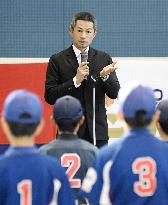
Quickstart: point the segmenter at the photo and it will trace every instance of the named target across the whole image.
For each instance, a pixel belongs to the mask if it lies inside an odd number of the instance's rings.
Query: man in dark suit
[[[118,79],[115,72],[116,67],[115,66],[116,62],[112,62],[111,56],[101,51],[93,49],[90,45],[96,34],[97,29],[97,25],[95,17],[91,14],[87,12],[82,12],[77,14],[72,18],[72,22],[69,31],[71,36],[73,40],[73,44],[67,49],[63,51],[52,56],[49,61],[46,74],[45,89],[45,98],[46,102],[50,104],[54,104],[57,98],[67,95],[73,96],[80,100],[83,107],[86,120],[83,126],[79,129],[78,135],[82,138],[92,143],[93,143],[93,83],[95,87],[95,118],[96,146],[100,147],[108,143],[108,129],[106,112],[105,105],[105,94],[109,97],[113,99],[117,98],[118,91],[120,87]],[[82,60],[82,56],[84,52],[85,60]]]

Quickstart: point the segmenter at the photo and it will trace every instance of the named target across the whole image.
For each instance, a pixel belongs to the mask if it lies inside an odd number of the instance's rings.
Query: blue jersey
[[[24,147],[20,148],[18,147],[14,148],[10,147],[0,159],[0,205],[54,205],[58,204],[67,205],[74,204],[74,199],[73,194],[68,181],[62,168],[59,162],[49,156],[44,155],[39,153],[37,149],[33,147]]]
[[[107,205],[111,204],[116,205],[142,205],[146,204],[151,205],[168,205],[168,148],[167,144],[159,140],[151,134],[148,129],[132,129],[128,134],[109,146],[105,146],[100,150],[92,167],[88,171],[82,185],[82,189],[81,194],[88,199],[95,205]]]

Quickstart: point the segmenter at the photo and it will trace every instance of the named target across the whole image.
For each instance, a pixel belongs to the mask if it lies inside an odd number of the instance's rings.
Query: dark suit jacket
[[[67,95],[73,96],[79,99],[84,109],[86,121],[91,137],[93,133],[93,87],[93,82],[90,75],[98,76],[100,72],[105,66],[109,65],[112,61],[111,57],[107,54],[101,51],[96,50],[90,47],[88,55],[89,69],[90,74],[87,79],[83,81],[80,87],[76,88],[74,87],[73,79],[76,74],[77,69],[79,65],[77,59],[73,50],[72,46],[67,49],[59,53],[52,56],[49,61],[46,74],[45,91],[45,100],[50,104],[54,104],[57,98]],[[112,72],[107,80],[103,83],[102,79],[98,78],[95,84],[96,96],[95,114],[96,116],[96,140],[108,140],[108,129],[106,112],[105,105],[105,94],[112,99],[116,98],[120,87],[118,79],[115,72]]]

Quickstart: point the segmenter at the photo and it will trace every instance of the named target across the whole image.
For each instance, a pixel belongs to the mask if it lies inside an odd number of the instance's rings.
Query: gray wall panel
[[[93,46],[101,50],[107,51],[113,56],[168,56],[168,0],[82,0],[28,0],[1,0],[0,7],[0,57],[49,57],[52,53],[57,52],[65,48],[71,44],[71,40],[68,33],[68,28],[72,17],[74,13],[82,11],[88,11],[93,13],[96,17],[98,21],[98,33],[94,41]]]

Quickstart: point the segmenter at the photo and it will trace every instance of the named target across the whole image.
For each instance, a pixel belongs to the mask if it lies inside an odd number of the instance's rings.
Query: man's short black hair
[[[163,99],[165,100],[160,101],[157,106],[156,109],[160,111],[160,116],[158,121],[163,131],[167,134],[168,134],[168,99]]]
[[[74,29],[75,26],[77,21],[80,20],[89,21],[93,23],[94,30],[96,31],[97,29],[97,23],[96,19],[91,13],[87,12],[79,12],[81,13],[77,13],[77,14],[73,16],[71,24],[71,28]]]
[[[39,124],[39,122],[37,123],[28,124],[26,123],[21,123],[10,121],[7,120],[7,122],[11,131],[11,132],[15,137],[19,137],[18,138],[27,135],[25,136],[30,136],[34,133],[36,129]]]
[[[125,117],[125,120],[130,127],[133,128],[141,128],[145,127],[144,128],[146,127],[151,123],[152,119],[153,118],[147,118],[146,116],[146,112],[142,110],[138,111],[137,110],[136,114],[134,118],[131,118]]]
[[[57,124],[60,130],[60,131],[65,132],[73,132],[75,129],[79,121],[68,121],[70,120],[66,121],[67,120],[62,120],[60,121],[55,121]]]
[[[159,123],[162,129],[165,133],[166,134],[168,134],[168,121],[165,121],[163,122],[159,120]]]

